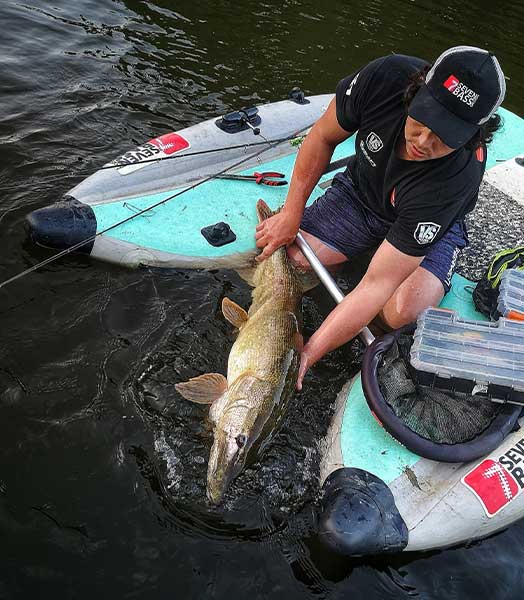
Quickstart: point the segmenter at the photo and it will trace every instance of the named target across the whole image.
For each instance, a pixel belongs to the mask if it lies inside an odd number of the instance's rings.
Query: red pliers
[[[256,172],[251,175],[222,174],[215,176],[218,178],[236,180],[254,181],[257,184],[261,184],[271,186],[279,186],[288,185],[287,181],[283,179],[286,176],[282,173],[274,172]]]

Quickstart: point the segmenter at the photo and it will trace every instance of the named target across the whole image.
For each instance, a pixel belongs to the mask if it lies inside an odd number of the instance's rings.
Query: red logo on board
[[[443,85],[451,92],[453,92],[459,84],[460,83],[458,79],[453,75],[450,75]]]
[[[183,150],[189,147],[190,145],[188,141],[177,133],[168,133],[157,138],[152,139],[149,143],[153,144],[163,152],[168,155],[172,154],[179,151]]]
[[[516,497],[521,490],[512,474],[497,461],[490,459],[486,459],[478,465],[475,468],[462,478],[462,482],[473,491],[482,504],[488,517],[492,517],[498,513],[502,508]]]

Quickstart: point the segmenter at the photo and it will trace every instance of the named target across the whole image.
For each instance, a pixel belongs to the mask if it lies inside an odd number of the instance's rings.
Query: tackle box
[[[492,400],[524,403],[524,322],[501,318],[496,322],[490,322],[461,319],[455,311],[435,308],[429,308],[422,312],[418,319],[410,356],[410,361],[414,371],[414,378],[420,384],[455,390],[467,393],[479,393],[489,396]]]
[[[510,269],[506,269],[501,278],[497,308],[499,312],[502,316],[509,317],[520,320],[524,320],[524,270]]]

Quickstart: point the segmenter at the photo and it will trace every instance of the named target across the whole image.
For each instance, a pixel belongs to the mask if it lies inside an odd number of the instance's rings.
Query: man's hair
[[[499,114],[494,114],[483,124],[479,126],[479,130],[474,135],[464,146],[468,150],[475,150],[483,144],[488,144],[493,140],[493,136],[502,125],[502,119]],[[410,77],[410,82],[404,93],[404,101],[406,108],[409,106],[416,94],[425,82],[426,75],[433,65],[428,65]]]

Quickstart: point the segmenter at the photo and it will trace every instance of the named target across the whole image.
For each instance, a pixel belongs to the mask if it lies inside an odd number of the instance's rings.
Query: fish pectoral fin
[[[246,311],[241,307],[237,304],[225,296],[222,301],[222,311],[225,318],[232,324],[239,329],[246,323],[248,319],[248,315]]]
[[[294,346],[298,353],[301,354],[303,350],[304,346],[304,341],[303,336],[298,330],[294,335]]]
[[[226,392],[228,386],[227,380],[222,374],[216,373],[208,373],[190,379],[189,381],[175,384],[175,389],[186,399],[192,402],[203,404],[211,404]]]
[[[255,394],[260,395],[271,395],[274,384],[272,382],[249,371],[246,371],[237,377],[235,381],[231,383],[230,389],[231,389],[240,394],[249,397]]]
[[[304,345],[304,341],[302,333],[300,331],[299,322],[297,317],[295,313],[288,311],[288,317],[290,320],[295,331],[292,338],[293,346],[298,353],[302,353]]]

